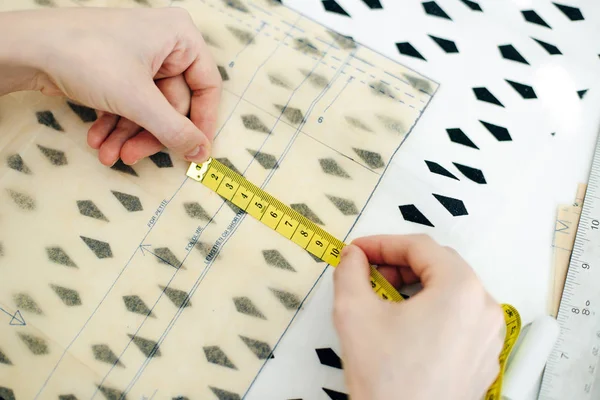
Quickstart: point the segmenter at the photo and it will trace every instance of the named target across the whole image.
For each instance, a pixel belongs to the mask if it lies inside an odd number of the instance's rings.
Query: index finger
[[[201,35],[196,42],[196,57],[184,74],[185,79],[192,93],[190,113],[190,119],[207,137],[211,143],[216,132],[219,105],[221,97],[222,83],[221,75],[213,58]]]
[[[410,268],[425,286],[437,280],[444,281],[455,280],[457,274],[470,272],[468,266],[465,262],[457,262],[456,255],[440,245],[428,236],[424,235],[379,235],[356,239],[351,243],[362,249],[371,264],[386,265]]]

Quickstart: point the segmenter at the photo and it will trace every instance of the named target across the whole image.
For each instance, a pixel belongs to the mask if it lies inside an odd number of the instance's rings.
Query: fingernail
[[[205,146],[201,145],[196,147],[196,148],[186,155],[186,159],[191,162],[203,162],[205,157]]]
[[[346,245],[348,246],[344,246],[341,252],[341,256],[343,257],[347,255],[350,250],[350,246],[352,245]]]

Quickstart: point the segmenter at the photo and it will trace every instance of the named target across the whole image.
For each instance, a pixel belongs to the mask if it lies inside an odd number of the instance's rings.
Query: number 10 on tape
[[[187,173],[189,177],[201,183],[238,207],[265,225],[298,245],[325,262],[335,267],[339,264],[341,252],[345,244],[302,215],[253,184],[237,173],[215,159],[210,159],[202,164],[191,163]],[[371,284],[374,291],[383,299],[402,302],[403,298],[375,268],[371,267]]]

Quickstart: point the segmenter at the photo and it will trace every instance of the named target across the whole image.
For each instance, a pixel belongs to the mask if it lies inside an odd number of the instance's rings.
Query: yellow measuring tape
[[[335,268],[339,264],[341,251],[345,244],[327,232],[304,216],[278,200],[217,160],[211,158],[203,164],[191,163],[186,175],[201,183],[238,207],[256,219],[298,245]],[[506,326],[506,334],[503,348],[499,357],[500,363],[500,372],[497,378],[486,394],[485,400],[500,400],[502,381],[507,360],[521,330],[521,320],[518,312],[512,305],[502,304]],[[375,267],[371,265],[370,278],[372,287],[376,294],[384,300],[398,302],[405,301],[401,294],[379,273]]]

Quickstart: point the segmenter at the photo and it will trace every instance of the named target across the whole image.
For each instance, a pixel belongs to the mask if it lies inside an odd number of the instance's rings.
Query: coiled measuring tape
[[[191,163],[186,175],[199,182],[225,199],[229,201],[256,219],[306,250],[310,253],[332,266],[336,267],[340,261],[341,252],[345,244],[324,230],[315,223],[255,185],[233,170],[213,158],[201,164]],[[521,328],[521,320],[518,312],[512,305],[503,304],[506,332],[503,348],[499,356],[500,370],[498,377],[486,393],[485,400],[500,400],[502,383],[507,359],[518,338]],[[402,295],[380,274],[375,267],[370,266],[370,282],[375,293],[383,300],[397,302],[405,301]]]

